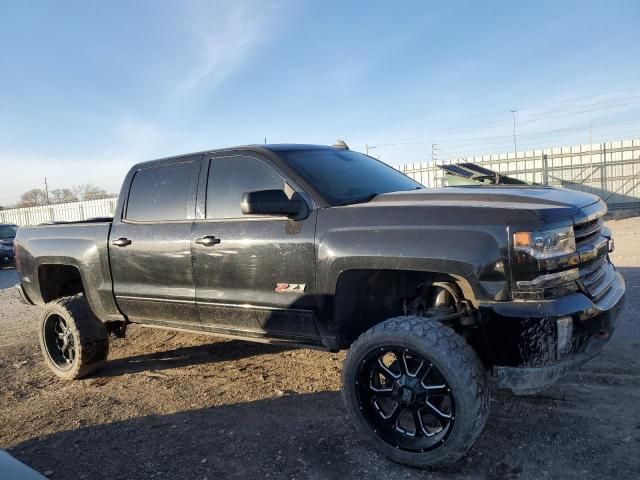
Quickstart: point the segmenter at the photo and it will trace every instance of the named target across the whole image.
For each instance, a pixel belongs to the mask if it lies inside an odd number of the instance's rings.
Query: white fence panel
[[[80,221],[98,217],[110,217],[114,215],[115,209],[117,202],[117,198],[109,198],[105,199],[92,200],[40,206],[0,210],[0,223],[12,223],[21,226],[28,226],[51,222]]]
[[[598,195],[607,203],[610,210],[631,209],[640,209],[640,139],[622,141],[608,142],[600,144],[567,146],[548,149],[513,153],[460,158],[456,160],[436,161],[428,164],[402,165],[396,168],[428,187],[440,187],[446,184],[444,171],[438,165],[465,162],[476,163],[494,171],[530,182],[565,187]]]

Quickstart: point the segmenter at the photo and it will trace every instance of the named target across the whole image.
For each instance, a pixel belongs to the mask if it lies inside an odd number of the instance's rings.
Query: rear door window
[[[190,199],[197,162],[189,161],[184,162],[141,169],[135,174],[130,189],[125,216],[127,220],[138,221],[179,221],[193,218],[193,203]]]

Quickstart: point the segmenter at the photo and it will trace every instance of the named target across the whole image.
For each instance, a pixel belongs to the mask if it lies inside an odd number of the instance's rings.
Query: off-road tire
[[[474,443],[482,431],[488,415],[490,396],[486,380],[486,372],[474,350],[452,329],[436,321],[417,316],[404,316],[389,319],[367,330],[353,343],[346,358],[342,377],[344,402],[357,430],[380,452],[395,462],[415,467],[433,467],[452,463],[460,459]],[[357,385],[359,366],[373,350],[385,347],[385,345],[398,345],[419,353],[440,370],[450,387],[456,402],[455,421],[449,435],[443,443],[435,449],[424,452],[407,451],[391,445],[376,433],[362,410]]]
[[[109,349],[109,336],[105,326],[93,313],[83,294],[78,294],[73,296],[63,297],[46,304],[43,310],[39,327],[39,341],[45,362],[55,375],[64,380],[75,380],[86,376],[103,366],[107,357]],[[45,327],[47,320],[53,315],[57,315],[65,321],[72,336],[75,346],[75,358],[70,364],[61,366],[54,360],[45,340]]]

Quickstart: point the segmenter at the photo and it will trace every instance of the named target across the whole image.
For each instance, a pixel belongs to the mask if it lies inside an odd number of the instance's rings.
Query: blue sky
[[[339,137],[361,151],[366,143],[377,147],[371,152],[392,165],[430,160],[432,143],[439,143],[439,157],[512,151],[512,109],[517,109],[518,143],[527,148],[589,142],[588,124],[592,125],[593,140],[640,137],[640,1],[604,1],[363,2],[350,1],[88,1],[48,2],[3,0],[0,9],[0,205],[14,202],[24,190],[41,186],[46,175],[52,189],[90,182],[116,192],[129,166],[134,162],[180,153],[239,144],[270,142],[332,143]]]

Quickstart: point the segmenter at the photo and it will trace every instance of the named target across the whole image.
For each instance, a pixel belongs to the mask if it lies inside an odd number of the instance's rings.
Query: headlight
[[[535,258],[542,259],[558,256],[571,254],[576,252],[576,248],[574,232],[572,226],[568,226],[549,230],[529,232],[515,232],[513,235],[513,243],[515,251],[528,253]]]

